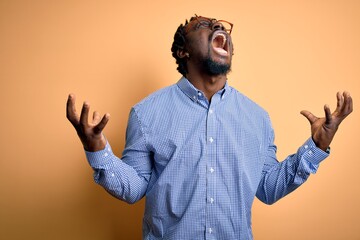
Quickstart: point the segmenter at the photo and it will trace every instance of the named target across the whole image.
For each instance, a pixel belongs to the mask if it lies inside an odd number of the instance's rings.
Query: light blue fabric
[[[318,149],[310,137],[298,150],[296,154],[291,155],[281,162],[276,161],[276,147],[274,143],[274,134],[268,114],[255,103],[227,84],[223,89],[214,95],[209,103],[202,92],[196,89],[186,78],[182,78],[178,83],[158,91],[148,97],[133,107],[130,113],[126,137],[126,145],[121,160],[114,155],[109,144],[101,152],[86,152],[88,161],[95,171],[94,176],[95,181],[116,197],[131,204],[146,196],[146,204],[143,225],[143,239],[168,239],[191,240],[208,239],[241,240],[252,239],[251,218],[251,209],[255,196],[265,203],[271,204],[292,191],[306,181],[310,173],[315,173],[321,161],[327,157],[328,153]]]

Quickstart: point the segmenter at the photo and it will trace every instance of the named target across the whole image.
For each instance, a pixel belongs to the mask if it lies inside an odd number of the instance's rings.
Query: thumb
[[[312,124],[313,124],[318,118],[310,112],[306,110],[304,110],[300,112],[303,116],[307,118],[311,125]]]

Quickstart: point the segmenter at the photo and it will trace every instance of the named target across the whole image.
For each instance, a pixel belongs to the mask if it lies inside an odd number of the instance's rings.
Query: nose
[[[225,31],[225,27],[219,22],[214,22],[212,25],[212,29],[213,31],[217,30],[221,30]]]

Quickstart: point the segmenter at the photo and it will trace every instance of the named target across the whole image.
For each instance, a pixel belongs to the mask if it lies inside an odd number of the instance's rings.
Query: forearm
[[[328,154],[317,147],[310,137],[298,150],[297,153],[289,156],[283,162],[271,161],[267,161],[267,165],[264,169],[257,193],[257,197],[262,201],[268,204],[272,204],[286,195],[293,191],[305,182],[311,174],[316,173],[320,162],[328,156]]]
[[[144,195],[146,191],[147,185],[147,178],[143,176],[140,176],[132,166],[130,166],[114,155],[109,144],[107,142],[105,149],[100,151],[94,152],[86,152],[86,155],[89,162],[94,171],[94,178],[95,182],[105,188],[110,194],[119,199],[128,203],[134,203],[141,199]]]

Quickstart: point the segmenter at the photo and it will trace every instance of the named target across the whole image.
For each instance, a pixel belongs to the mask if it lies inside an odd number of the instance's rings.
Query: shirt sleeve
[[[274,133],[271,127],[271,130],[267,152],[264,167],[263,167],[261,179],[256,195],[258,199],[267,204],[272,204],[293,191],[306,181],[310,175],[316,173],[320,163],[322,161],[329,155],[329,151],[325,152],[317,147],[311,137],[299,148],[296,153],[288,156],[284,161],[280,162],[276,159],[276,147],[274,144]]]
[[[145,194],[152,169],[151,155],[146,146],[146,140],[139,121],[134,110],[132,110],[130,114],[126,134],[126,145],[121,159],[114,155],[114,154],[108,141],[104,150],[93,152],[85,152],[89,163],[94,171],[94,178],[95,182],[105,188],[110,194],[119,199],[129,203],[134,203],[141,199]]]

